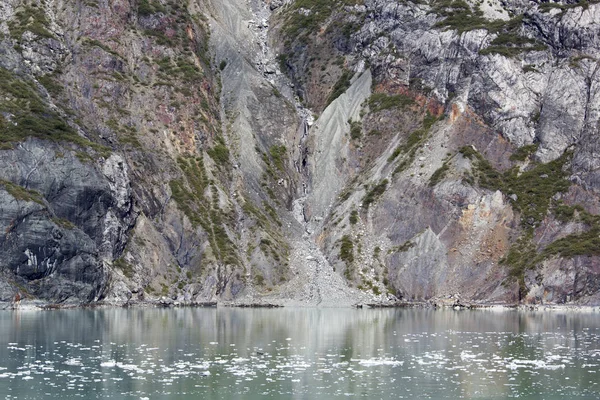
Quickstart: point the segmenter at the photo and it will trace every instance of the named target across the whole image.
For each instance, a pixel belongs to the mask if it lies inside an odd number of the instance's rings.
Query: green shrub
[[[386,178],[378,184],[369,191],[365,196],[362,201],[362,207],[368,210],[371,204],[378,200],[385,191],[389,182]]]
[[[352,140],[357,140],[361,138],[362,134],[362,125],[360,121],[350,121],[350,135]]]
[[[350,215],[349,217],[349,221],[351,225],[355,225],[358,222],[359,218],[357,210],[353,210]]]
[[[398,108],[402,108],[414,104],[414,100],[408,96],[402,94],[392,95],[388,95],[384,93],[373,93],[369,98],[367,102],[371,112],[377,112],[389,109]]]
[[[219,208],[218,195],[217,189],[212,185],[211,189],[212,199],[204,194],[211,185],[207,175],[202,157],[195,158],[191,157],[179,157],[178,163],[183,173],[183,178],[170,181],[170,186],[173,200],[177,203],[177,207],[185,214],[194,227],[200,226],[208,236],[208,241],[213,254],[217,260],[227,264],[239,265],[235,244],[231,240],[227,232],[226,225],[230,220],[227,214]]]
[[[126,261],[123,257],[122,257],[113,261],[113,265],[117,268],[121,270],[126,277],[131,279],[134,275],[134,271],[133,266]]]
[[[421,128],[415,130],[409,134],[405,143],[398,146],[388,158],[388,162],[392,162],[402,153],[407,153],[407,157],[398,165],[394,171],[394,175],[406,169],[413,161],[416,155],[417,146],[423,143],[433,125],[439,118],[427,112],[423,120]]]
[[[475,176],[478,180],[479,186],[492,190],[499,190],[508,195],[516,195],[517,199],[513,201],[513,206],[521,212],[521,222],[525,227],[537,225],[546,215],[550,204],[550,199],[557,193],[566,192],[570,186],[567,172],[562,168],[572,155],[568,150],[559,158],[546,164],[536,164],[528,170],[521,173],[517,167],[502,173],[494,169],[492,165],[480,154],[470,146],[465,146],[459,150],[465,157],[470,158],[473,162]]]
[[[207,150],[207,154],[219,165],[223,166],[229,163],[229,149],[224,145],[218,142],[215,146]]]
[[[43,38],[53,38],[54,36],[47,28],[49,24],[48,20],[43,9],[39,7],[33,7],[27,4],[24,8],[16,12],[13,20],[8,22],[8,25],[10,32],[12,38],[18,41],[21,39],[22,35],[25,31],[29,31]]]
[[[353,255],[354,246],[352,240],[349,235],[344,235],[341,240],[340,252],[339,255],[340,259],[350,265],[354,260],[354,253]]]
[[[405,252],[412,248],[416,245],[415,243],[409,240],[408,240],[401,245],[393,247],[388,250],[388,254],[398,253]]]
[[[429,182],[429,186],[433,187],[443,179],[449,169],[449,165],[446,161],[442,166],[435,171],[430,178]]]
[[[269,148],[269,153],[275,165],[280,171],[285,172],[285,165],[287,148],[283,145],[276,145]]]
[[[343,70],[342,74],[336,83],[333,87],[331,93],[327,99],[325,107],[327,106],[345,92],[351,85],[350,81],[352,77],[352,72],[348,70]]]
[[[27,189],[19,185],[13,183],[9,181],[0,179],[0,185],[4,186],[5,190],[15,199],[29,202],[34,202],[44,206],[43,197],[39,192],[32,190]]]
[[[12,143],[24,140],[28,137],[32,137],[59,142],[69,142],[82,147],[90,147],[104,156],[108,156],[110,149],[104,146],[92,142],[82,137],[45,103],[37,92],[35,83],[23,79],[5,69],[0,68],[0,92],[3,96],[0,100],[0,110],[11,115],[11,124],[5,118],[0,119],[0,148],[10,148]]]
[[[539,144],[535,143],[537,144],[532,144],[523,146],[517,149],[516,152],[511,155],[509,159],[512,161],[524,161],[537,151]]]

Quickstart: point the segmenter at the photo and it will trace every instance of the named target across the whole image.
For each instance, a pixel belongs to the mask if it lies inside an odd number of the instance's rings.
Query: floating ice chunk
[[[115,367],[116,365],[116,361],[114,360],[110,360],[103,362],[99,365],[102,367]]]
[[[64,364],[72,366],[80,366],[82,365],[81,360],[80,358],[70,358],[72,359],[67,359],[64,363]]]
[[[204,362],[199,364],[190,365],[190,368],[197,369],[207,369],[210,367],[210,363],[208,362]]]
[[[461,360],[466,360],[473,359],[477,357],[477,355],[470,352],[466,350],[463,350],[460,355]]]
[[[367,367],[387,365],[392,366],[400,366],[404,364],[404,361],[395,360],[390,358],[374,358],[370,359],[367,359],[359,360],[359,365]]]

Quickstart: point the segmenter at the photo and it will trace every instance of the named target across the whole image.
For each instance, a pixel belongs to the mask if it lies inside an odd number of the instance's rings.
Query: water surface
[[[426,310],[422,309],[243,309],[223,308],[187,309],[121,309],[0,312],[0,399],[71,398],[160,399],[332,399],[351,397],[370,399],[451,399],[466,398],[497,399],[514,398],[529,399],[600,398],[600,315],[596,313]]]

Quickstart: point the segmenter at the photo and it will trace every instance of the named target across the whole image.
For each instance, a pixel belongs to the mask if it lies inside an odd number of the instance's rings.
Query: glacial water
[[[0,399],[80,398],[98,399],[332,399],[352,397],[370,399],[503,399],[508,398],[535,399],[600,398],[600,314],[568,312],[471,311],[409,309],[281,309],[188,308],[184,309],[116,309],[0,312]]]

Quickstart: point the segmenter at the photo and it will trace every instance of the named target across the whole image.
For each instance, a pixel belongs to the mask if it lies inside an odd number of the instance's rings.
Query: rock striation
[[[0,226],[0,300],[9,308],[16,295],[33,304],[189,305],[223,303],[227,304],[329,306],[407,302],[446,304],[597,304],[600,300],[600,181],[597,137],[600,118],[598,63],[600,56],[600,2],[463,1],[313,0],[137,0],[61,2],[10,0],[0,4]]]

